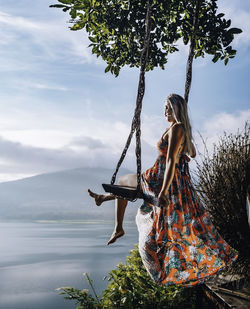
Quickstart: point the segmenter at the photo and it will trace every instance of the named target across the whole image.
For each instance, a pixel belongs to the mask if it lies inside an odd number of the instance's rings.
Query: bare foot
[[[107,243],[107,245],[108,245],[115,242],[117,239],[118,238],[122,237],[125,233],[123,229],[122,229],[118,231],[114,231],[111,236],[111,237]]]
[[[104,195],[100,195],[93,192],[89,189],[88,188],[88,192],[91,197],[95,199],[95,202],[97,206],[100,206],[104,200],[105,195],[104,197]]]

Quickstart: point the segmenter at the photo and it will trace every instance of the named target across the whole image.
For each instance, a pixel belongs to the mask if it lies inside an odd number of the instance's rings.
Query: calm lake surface
[[[109,246],[105,246],[113,229],[113,222],[99,221],[69,222],[58,222],[41,221],[37,222],[0,222],[0,309],[7,309],[72,309],[76,307],[73,301],[66,300],[54,289],[64,286],[70,286],[81,289],[89,288],[83,273],[87,272],[94,281],[94,285],[99,296],[108,284],[107,280],[103,280],[104,276],[120,262],[124,262],[129,252],[138,241],[138,234],[135,222],[126,222],[124,226],[126,234],[123,238],[118,239],[116,243]]]

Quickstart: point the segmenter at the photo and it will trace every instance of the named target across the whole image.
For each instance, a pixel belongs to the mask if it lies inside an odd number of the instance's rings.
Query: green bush
[[[109,279],[110,283],[104,292],[104,296],[102,300],[103,308],[179,308],[193,308],[192,305],[195,296],[191,292],[191,288],[185,288],[174,286],[168,287],[156,285],[146,271],[142,263],[137,246],[131,251],[131,255],[127,257],[127,264],[118,264],[117,269],[111,271]]]
[[[208,150],[202,158],[201,163],[197,163],[197,180],[196,188],[199,193],[203,203],[206,207],[211,216],[213,222],[221,235],[232,247],[238,251],[239,255],[238,260],[228,269],[232,273],[242,275],[246,278],[250,279],[250,240],[250,230],[247,217],[246,204],[247,191],[250,184],[250,126],[247,122],[243,131],[235,134],[225,134],[220,139],[218,144],[214,146],[214,150],[212,154],[208,156]]]
[[[141,308],[146,309],[156,308],[163,309],[170,309],[175,308],[182,309],[190,309],[195,308],[195,304],[197,292],[195,287],[186,288],[179,286],[160,286],[154,283],[146,271],[142,263],[137,244],[128,257],[125,264],[119,263],[116,268],[109,273],[108,281],[110,282],[102,296],[97,297],[97,296],[93,288],[92,280],[86,275],[90,285],[93,290],[95,297],[90,294],[88,290],[80,290],[70,287],[62,287],[60,294],[68,295],[64,297],[67,299],[75,300],[77,304],[77,309],[86,309],[99,308],[116,309],[120,308],[133,309],[137,309]],[[207,305],[203,302],[203,309],[212,307]]]

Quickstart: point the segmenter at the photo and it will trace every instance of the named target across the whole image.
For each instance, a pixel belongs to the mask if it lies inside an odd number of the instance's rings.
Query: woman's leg
[[[95,202],[97,206],[100,206],[103,202],[113,200],[115,199],[115,196],[112,194],[97,194],[93,192],[89,189],[88,188],[88,192],[91,197],[95,199]]]
[[[109,245],[110,244],[115,242],[117,238],[118,238],[124,235],[125,233],[123,229],[123,221],[126,208],[128,202],[127,200],[115,198],[116,197],[112,194],[97,194],[88,189],[88,191],[89,195],[95,199],[96,206],[100,206],[103,202],[116,199],[115,200],[115,206],[116,210],[115,219],[115,227],[111,237],[107,244]],[[137,186],[137,175],[135,174],[130,174],[119,177],[118,184],[118,185],[126,187],[136,188]]]
[[[108,245],[115,242],[117,238],[122,237],[125,233],[123,227],[123,221],[126,208],[128,201],[126,200],[116,198],[115,203],[115,225],[114,230],[107,244]]]
[[[137,186],[137,175],[135,174],[129,174],[121,176],[120,176],[118,180],[118,185],[120,185],[126,187],[136,188]],[[112,194],[111,193],[105,194],[99,194],[95,193],[89,189],[88,188],[88,192],[91,197],[95,199],[95,202],[97,206],[100,206],[103,202],[113,200],[117,198]]]
[[[116,198],[115,201],[116,214],[115,215],[115,227],[110,239],[107,244],[108,245],[115,242],[117,238],[122,237],[125,233],[123,227],[123,221],[126,208],[128,201],[123,199]],[[127,175],[121,176],[118,181],[118,185],[126,187],[136,188],[137,186],[137,175],[135,174],[129,174]]]

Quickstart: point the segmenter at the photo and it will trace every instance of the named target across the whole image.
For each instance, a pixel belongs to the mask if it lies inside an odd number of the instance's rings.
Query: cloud
[[[70,144],[68,146],[71,148],[83,149],[86,148],[90,150],[101,149],[105,149],[109,147],[105,144],[99,139],[94,138],[86,136],[79,136],[81,137],[74,138]]]
[[[125,123],[117,122],[112,124],[108,122],[103,122],[103,126],[96,127],[93,123],[85,121],[84,123],[86,130],[82,127],[82,131],[87,135],[79,135],[79,123],[76,119],[75,123],[76,129],[70,132],[64,131],[55,131],[47,129],[46,131],[36,130],[6,131],[1,133],[6,137],[0,137],[0,181],[13,180],[21,177],[61,170],[83,167],[104,167],[115,168],[124,146],[128,127]],[[123,167],[134,168],[135,158],[133,146],[128,151],[126,166]],[[16,141],[22,139],[22,143]]]
[[[224,132],[227,134],[233,133],[234,134],[238,132],[243,132],[244,130],[245,124],[247,121],[250,122],[250,109],[246,110],[241,110],[237,112],[231,113],[223,112],[216,115],[204,122],[201,128],[194,130],[195,140],[197,144],[197,148],[203,153],[204,147],[201,137],[204,139],[207,148],[210,154],[213,150],[213,145],[218,143],[220,136],[224,136]]]
[[[2,30],[0,30],[0,43],[11,48],[16,47],[12,54],[16,52],[26,54],[26,56],[30,54],[30,60],[35,58],[34,53],[40,59],[46,56],[46,59],[54,60],[60,58],[66,59],[69,62],[75,62],[91,63],[96,62],[96,57],[93,56],[87,46],[89,45],[87,36],[84,31],[76,32],[70,31],[66,25],[66,16],[60,19],[52,19],[44,21],[38,20],[35,21],[30,18],[26,18],[19,16],[11,15],[0,11],[0,23]],[[39,51],[37,48],[34,47],[39,47]]]
[[[104,167],[115,168],[119,159],[129,133],[129,125],[121,122],[117,122],[111,123],[107,121],[102,123],[102,126],[97,127],[91,122],[85,124],[87,130],[81,129],[86,135],[78,135],[79,129],[70,133],[63,131],[34,131],[30,130],[24,131],[4,132],[5,136],[9,136],[12,140],[0,137],[0,162],[1,166],[0,181],[4,181],[26,177],[37,174],[50,172],[67,169],[82,167]],[[133,139],[125,160],[123,166],[136,171],[135,140]],[[154,160],[152,154],[154,147],[142,139],[143,161],[149,164]],[[14,140],[23,140],[23,143]],[[58,144],[58,138],[62,140]],[[63,146],[63,141],[67,141]],[[58,146],[55,147],[56,142]],[[52,144],[54,148],[50,147]]]
[[[42,89],[47,90],[51,90],[64,91],[68,91],[69,89],[65,87],[54,85],[49,85],[38,83],[30,83],[28,86],[32,88]]]
[[[24,17],[13,16],[4,12],[0,11],[0,23],[16,28],[20,28],[19,29],[31,31],[32,30],[38,30],[41,28],[38,23],[33,22],[28,20],[29,19],[22,18]],[[13,23],[14,21],[15,19],[15,23]]]
[[[230,132],[235,132],[239,129],[243,129],[245,122],[245,121],[250,120],[250,109],[246,110],[244,110],[232,113],[223,112],[216,115],[209,120],[205,122],[203,127],[203,131],[206,131],[213,135],[220,133],[223,131]]]
[[[70,135],[66,133],[65,141],[70,140],[63,145],[63,132],[60,133],[62,138],[61,145],[55,148],[43,147],[34,146],[8,140],[2,137],[0,139],[0,161],[1,169],[0,180],[5,180],[16,179],[21,177],[67,169],[83,167],[99,167],[104,166],[114,169],[119,159],[129,133],[130,126],[122,122],[112,122],[106,121],[99,127],[89,121],[86,125],[85,135],[78,135],[76,131],[72,131]],[[199,136],[199,131],[206,142],[207,147],[211,152],[213,148],[213,143],[217,143],[223,132],[234,133],[238,130],[243,130],[245,122],[250,119],[250,109],[246,110],[241,110],[236,113],[228,113],[224,112],[216,115],[204,122],[200,128],[193,127],[195,140],[198,149],[202,154],[204,146]],[[158,154],[156,144],[168,125],[163,117],[148,115],[144,115],[142,127],[142,171],[153,165]],[[135,139],[133,139],[125,160],[122,166],[136,172]],[[59,131],[54,135],[48,131],[44,136],[47,138],[51,137],[51,145],[58,137]],[[41,131],[39,137],[34,134],[34,138],[41,141],[43,136]],[[75,126],[79,126],[78,122]]]
[[[7,180],[4,178],[8,175],[7,179],[17,179],[19,175],[32,175],[62,170],[88,166],[89,167],[102,166],[102,165],[111,167],[113,165],[114,155],[110,150],[96,149],[94,151],[86,145],[85,149],[81,149],[80,151],[73,150],[69,147],[64,147],[56,149],[42,148],[29,146],[16,142],[9,141],[2,138],[0,138],[0,149],[1,171],[0,176],[2,181]]]

